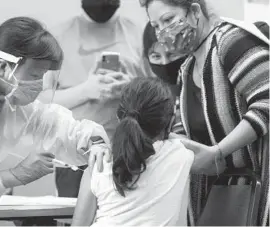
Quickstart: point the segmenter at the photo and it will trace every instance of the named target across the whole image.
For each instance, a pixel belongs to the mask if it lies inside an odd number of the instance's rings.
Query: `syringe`
[[[80,170],[83,171],[83,170],[74,165],[71,165],[59,160],[55,159],[51,160],[56,164],[57,164],[70,168],[74,171]]]
[[[55,159],[53,159],[52,162],[55,162],[53,163],[57,164],[70,168],[74,171],[80,170],[83,171],[83,170],[74,165],[71,165],[59,160]],[[26,157],[24,157],[18,154],[14,153],[9,153],[9,154],[18,158],[22,160]]]

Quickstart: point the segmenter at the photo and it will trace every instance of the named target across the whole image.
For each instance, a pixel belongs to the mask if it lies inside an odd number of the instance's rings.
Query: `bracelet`
[[[219,160],[221,160],[225,159],[223,155],[222,151],[219,146],[220,145],[216,144],[217,148],[218,148]]]
[[[219,172],[218,161],[220,161],[224,159],[224,157],[222,153],[222,151],[217,143],[216,146],[218,148],[218,152],[215,157],[215,163],[217,171],[217,176],[219,176]]]

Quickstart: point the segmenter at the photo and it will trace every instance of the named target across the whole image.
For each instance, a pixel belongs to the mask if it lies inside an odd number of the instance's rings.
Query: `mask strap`
[[[194,51],[195,52],[204,44],[212,33],[219,27],[221,26],[217,26],[213,28],[209,33],[201,42],[198,46]]]

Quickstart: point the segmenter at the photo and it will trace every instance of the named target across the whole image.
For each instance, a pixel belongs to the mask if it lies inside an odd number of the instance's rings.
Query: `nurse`
[[[93,138],[101,138],[108,143],[109,141],[103,127],[89,120],[77,121],[72,117],[72,113],[68,110],[59,105],[49,103],[45,104],[37,100],[38,95],[44,90],[53,95],[58,79],[58,74],[63,58],[63,52],[56,39],[35,20],[27,17],[18,17],[7,20],[0,27],[0,107],[0,164],[4,160],[9,153],[19,141],[27,135],[36,149],[36,151],[29,154],[26,158],[13,168],[0,171],[0,196],[5,190],[5,189],[27,184],[53,172],[53,158],[57,158],[75,165],[81,165],[86,163],[88,158],[83,153],[88,150],[92,144]]]

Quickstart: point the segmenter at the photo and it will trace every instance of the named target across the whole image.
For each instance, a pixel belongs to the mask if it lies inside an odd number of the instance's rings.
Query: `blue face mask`
[[[23,81],[18,81],[18,85],[16,87],[9,96],[9,97],[13,97],[14,103],[15,104],[25,106],[23,105],[27,105],[31,103],[36,99],[43,89],[43,79],[39,79],[41,80]]]

